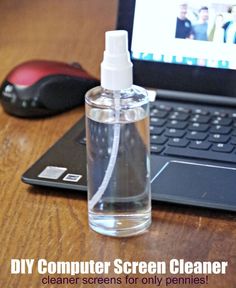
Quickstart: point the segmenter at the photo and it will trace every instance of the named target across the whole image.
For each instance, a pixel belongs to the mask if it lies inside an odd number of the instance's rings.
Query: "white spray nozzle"
[[[117,30],[115,31],[110,31],[106,32],[106,42],[103,61],[101,64],[101,86],[106,89],[113,90],[119,90],[126,89],[131,87],[133,83],[132,70],[132,64],[130,60],[130,55],[128,49],[128,35],[127,31],[121,30]]]
[[[127,32],[123,30],[119,30],[115,31],[110,31],[106,32],[105,37],[106,38],[105,43],[106,48],[105,49],[106,52],[112,55],[113,54],[117,55],[125,53],[129,52],[128,51],[128,39]]]

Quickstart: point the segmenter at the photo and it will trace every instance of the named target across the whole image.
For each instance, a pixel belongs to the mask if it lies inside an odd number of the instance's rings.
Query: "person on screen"
[[[208,20],[209,18],[208,7],[204,6],[199,9],[199,16],[198,14],[199,19],[197,24],[193,25],[193,29],[194,39],[197,40],[207,41],[208,39],[207,30],[208,32]]]
[[[177,17],[176,28],[175,38],[185,39],[192,38],[192,25],[190,20],[188,19],[187,18],[187,13],[188,7],[186,3],[184,3],[179,6],[179,12]]]
[[[209,41],[212,41],[216,43],[223,43],[224,41],[224,29],[223,27],[224,19],[222,14],[217,14],[215,18],[215,21],[211,31],[208,38]]]
[[[236,5],[233,5],[231,9],[232,19],[232,20],[227,22],[223,25],[224,33],[224,42],[230,44],[236,44]]]

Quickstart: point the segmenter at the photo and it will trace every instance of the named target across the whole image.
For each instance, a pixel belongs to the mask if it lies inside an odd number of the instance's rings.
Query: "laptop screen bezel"
[[[220,69],[196,66],[192,66],[179,64],[172,64],[160,62],[146,61],[132,59],[134,66],[134,83],[146,87],[178,91],[197,93],[213,95],[236,97],[236,71],[229,69]],[[123,29],[128,31],[129,39],[129,49],[131,50],[132,35],[135,7],[136,0],[119,0],[119,4],[117,22],[117,29]]]

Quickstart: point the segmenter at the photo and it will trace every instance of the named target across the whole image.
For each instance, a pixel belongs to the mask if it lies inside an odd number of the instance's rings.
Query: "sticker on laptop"
[[[74,182],[78,182],[82,177],[82,175],[76,174],[67,174],[63,179],[63,181]]]
[[[50,179],[57,180],[67,169],[68,168],[62,167],[52,166],[48,166],[37,176],[40,178]]]

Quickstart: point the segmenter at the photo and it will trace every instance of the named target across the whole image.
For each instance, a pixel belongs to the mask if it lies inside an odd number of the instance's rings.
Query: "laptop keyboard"
[[[215,108],[193,108],[187,105],[182,106],[170,103],[166,104],[160,104],[157,102],[150,102],[150,131],[151,153],[166,156],[202,159],[236,163],[236,112],[223,111],[221,108],[218,112]],[[86,144],[85,131],[75,140],[82,144]]]
[[[154,102],[151,106],[150,113],[150,128],[151,152],[156,154],[181,157],[196,158],[231,162],[236,164],[236,113],[229,113],[222,111],[203,109],[198,108],[194,109],[186,107],[166,105],[159,104]]]

